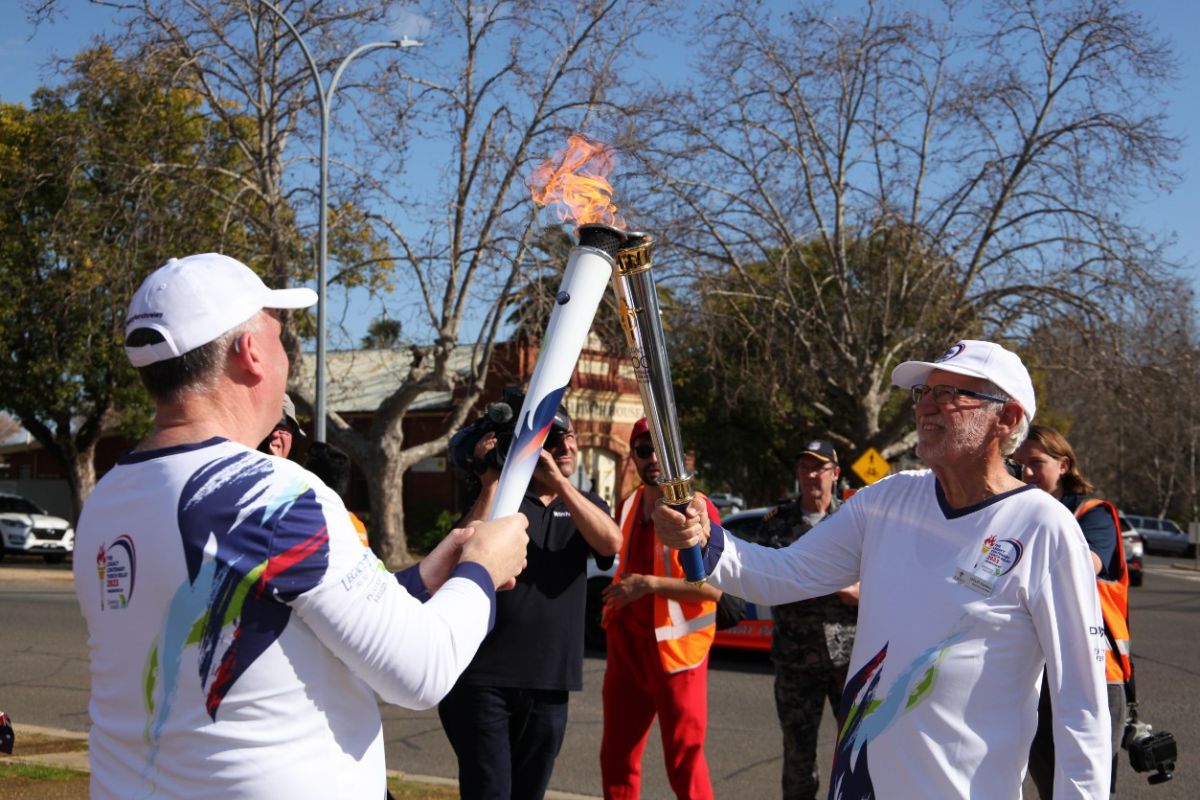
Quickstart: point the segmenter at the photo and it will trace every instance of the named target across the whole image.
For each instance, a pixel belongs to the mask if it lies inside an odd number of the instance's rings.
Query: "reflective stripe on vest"
[[[661,663],[666,673],[674,673],[694,668],[703,664],[715,636],[716,602],[711,600],[693,601],[680,601],[653,594],[653,614],[655,634]],[[641,500],[644,487],[639,487],[621,506],[618,520],[623,536],[619,564],[627,564],[632,531],[640,515]],[[666,577],[678,577],[684,575],[678,552],[665,546],[655,546],[654,551],[654,574]],[[610,610],[606,605],[601,619],[606,628],[610,620]],[[619,567],[612,583],[619,583],[621,571]]]
[[[1119,684],[1131,679],[1132,673],[1130,661],[1130,634],[1128,624],[1128,598],[1129,576],[1124,554],[1124,544],[1121,534],[1118,514],[1113,504],[1097,499],[1091,499],[1080,504],[1075,513],[1076,520],[1099,505],[1105,506],[1111,514],[1117,535],[1116,549],[1119,571],[1116,579],[1103,579],[1097,576],[1097,587],[1104,623],[1116,641],[1117,653],[1112,652],[1111,644],[1106,651],[1106,682]]]

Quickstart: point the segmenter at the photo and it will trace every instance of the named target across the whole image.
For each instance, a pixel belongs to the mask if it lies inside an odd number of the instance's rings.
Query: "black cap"
[[[829,442],[825,440],[810,440],[802,450],[798,458],[807,455],[811,455],[824,462],[829,462],[838,463],[838,458],[837,453],[833,445]]]

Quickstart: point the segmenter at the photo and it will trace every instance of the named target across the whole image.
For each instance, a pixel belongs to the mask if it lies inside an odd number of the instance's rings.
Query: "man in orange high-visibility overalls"
[[[661,472],[644,417],[635,424],[631,437],[633,459],[643,483],[621,506],[617,517],[624,536],[616,578],[605,590],[604,625],[607,631],[607,665],[603,687],[604,724],[600,755],[604,797],[624,800],[640,797],[641,757],[652,722],[658,716],[669,782],[678,798],[705,800],[713,796],[703,749],[707,719],[707,678],[708,654],[714,638],[716,603],[722,593],[711,586],[690,586],[684,579],[678,553],[657,542],[650,516],[662,493],[656,484]],[[718,511],[708,502],[708,514],[715,519]]]

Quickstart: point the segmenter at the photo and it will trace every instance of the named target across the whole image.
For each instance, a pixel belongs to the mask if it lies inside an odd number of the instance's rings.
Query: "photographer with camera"
[[[575,470],[578,447],[570,417],[560,407],[519,510],[529,518],[527,564],[513,590],[497,596],[496,623],[466,671],[438,708],[440,719],[458,760],[460,793],[466,799],[487,797],[540,798],[545,794],[566,729],[569,692],[582,689],[583,631],[587,560],[593,552],[602,569],[610,565],[621,544],[621,534],[606,503],[593,492],[582,492],[569,481]],[[456,467],[479,480],[479,493],[464,520],[484,519],[493,500],[522,400],[520,393],[509,389],[501,402],[490,404],[485,415],[453,436],[449,453]]]

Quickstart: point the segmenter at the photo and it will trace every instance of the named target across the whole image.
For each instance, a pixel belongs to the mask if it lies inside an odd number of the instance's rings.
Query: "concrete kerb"
[[[86,741],[88,737],[86,733],[55,728],[14,723],[14,730],[16,737],[16,746],[14,754],[10,756],[0,756],[0,763],[19,763],[66,768],[84,772],[89,772],[88,752],[84,750],[59,753],[49,753],[30,755],[20,755],[22,737],[35,735],[46,738],[76,741]],[[397,770],[388,770],[389,777],[425,784],[452,787],[457,787],[458,783],[453,779],[436,776],[420,775]],[[551,800],[597,800],[596,796],[549,790],[545,796]]]
[[[21,750],[23,737],[35,735],[50,739],[59,739],[73,741],[87,741],[87,734],[79,732],[62,729],[29,725],[14,721],[15,746],[13,755],[4,757],[2,763],[8,762],[60,767],[88,772],[88,753],[86,749],[67,752],[22,755]]]

